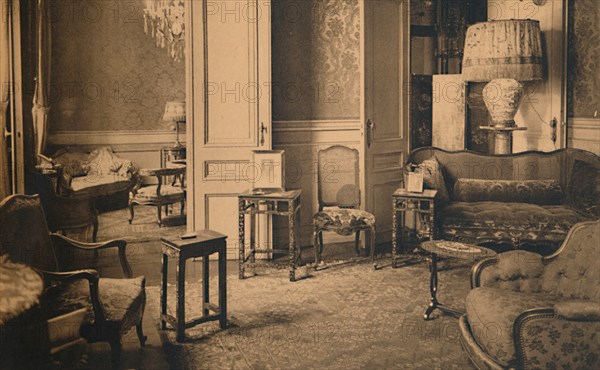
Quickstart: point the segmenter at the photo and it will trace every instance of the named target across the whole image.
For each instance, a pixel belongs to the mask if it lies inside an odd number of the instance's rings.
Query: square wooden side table
[[[404,233],[406,225],[406,212],[411,211],[416,213],[418,218],[425,224],[423,230],[417,230],[416,236],[422,241],[425,237],[432,241],[435,237],[436,228],[435,225],[435,198],[437,194],[437,190],[433,190],[427,189],[420,193],[408,192],[406,189],[400,188],[394,192],[393,197],[392,253],[392,267],[396,267],[397,258],[397,250],[399,243],[404,250]]]
[[[183,342],[185,338],[185,329],[205,322],[219,320],[221,329],[225,329],[227,324],[226,259],[226,235],[210,230],[199,230],[195,238],[187,239],[182,239],[178,237],[161,238],[162,248],[162,275],[161,298],[161,328],[165,331],[167,322],[176,329],[178,342]],[[203,269],[203,315],[186,322],[185,317],[185,269],[186,259],[202,257]],[[176,317],[167,314],[167,277],[169,257],[176,259],[176,289],[177,293],[176,312]],[[209,256],[214,253],[218,253],[218,270],[219,302],[218,306],[209,302]]]
[[[300,256],[299,237],[297,234],[299,229],[301,198],[302,190],[253,192],[249,190],[238,196],[239,206],[239,278],[244,280],[246,267],[255,264],[255,257],[256,253],[276,253],[276,250],[260,250],[256,248],[255,233],[255,215],[261,214],[287,216],[288,220],[289,240],[289,247],[288,251],[289,261],[289,278],[292,282],[296,281],[296,269]],[[245,238],[245,216],[250,215],[250,253],[246,255]]]

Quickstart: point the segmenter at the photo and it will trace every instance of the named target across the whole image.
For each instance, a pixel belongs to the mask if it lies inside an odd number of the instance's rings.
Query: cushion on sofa
[[[70,152],[66,150],[60,150],[52,159],[54,163],[62,165],[64,173],[72,177],[85,176],[87,171],[88,159],[88,154],[81,152]]]
[[[466,299],[466,314],[474,337],[478,344],[488,353],[496,359],[504,366],[514,366],[516,359],[515,348],[513,338],[513,325],[516,318],[525,310],[543,307],[552,307],[555,303],[564,300],[558,297],[541,293],[537,294],[533,293],[526,294],[508,290],[482,287],[471,290]]]
[[[600,169],[584,161],[575,160],[574,163],[569,186],[570,202],[572,206],[593,216],[600,217]]]
[[[131,187],[131,181],[127,178],[121,177],[114,173],[112,174],[102,175],[90,174],[87,176],[76,177],[72,179],[70,184],[71,188],[74,192],[84,192],[91,196],[98,196],[114,194],[114,193],[127,190]]]
[[[417,167],[416,171],[423,173],[423,181],[425,188],[437,190],[438,192],[438,198],[441,204],[448,202],[450,197],[445,184],[442,168],[436,157],[432,157],[424,161]]]
[[[536,204],[541,205],[556,205],[563,204],[564,196],[562,189],[558,181],[554,180],[527,180],[523,181],[472,179],[461,178],[455,182],[452,195],[452,200],[460,202],[477,202],[486,201],[509,202],[519,202]]]
[[[535,241],[544,240],[555,244],[563,241],[570,228],[578,222],[585,221],[587,217],[571,207],[562,205],[540,205],[525,203],[482,202],[451,202],[440,210],[439,220],[443,238],[452,240],[460,238],[467,239],[482,239],[511,241],[516,239],[522,241]]]

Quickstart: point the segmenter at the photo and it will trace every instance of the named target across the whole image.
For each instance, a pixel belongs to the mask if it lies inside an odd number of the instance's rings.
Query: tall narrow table
[[[162,275],[161,298],[161,328],[165,331],[167,322],[176,329],[178,342],[183,342],[185,338],[185,329],[210,321],[218,320],[222,329],[226,329],[227,321],[226,254],[226,240],[227,236],[212,230],[201,230],[196,232],[197,236],[189,239],[182,239],[178,237],[161,237],[162,249]],[[186,259],[202,257],[203,265],[203,289],[202,316],[189,321],[185,321],[185,273]],[[176,272],[177,280],[176,287],[177,295],[176,318],[167,313],[167,289],[168,263],[169,257],[176,258]],[[218,253],[218,282],[219,290],[218,306],[209,302],[209,256],[214,253]]]
[[[411,192],[399,187],[393,194],[393,217],[392,240],[392,267],[396,267],[398,243],[404,249],[404,235],[406,224],[406,212],[415,212],[423,224],[422,230],[417,230],[416,236],[421,240],[426,237],[430,240],[435,239],[435,234],[436,230],[435,223],[436,214],[435,209],[435,199],[437,194],[437,190],[426,189],[419,193]]]
[[[300,218],[301,196],[303,190],[277,191],[256,191],[248,190],[238,196],[239,206],[239,279],[245,279],[245,267],[255,264],[256,253],[278,253],[272,249],[257,249],[255,237],[255,217],[257,214],[276,215],[288,217],[289,241],[289,246],[288,250],[289,260],[289,278],[291,282],[296,281],[296,270],[300,256],[299,239],[297,235]],[[246,215],[250,215],[250,241],[249,245],[250,253],[246,254],[245,233],[245,221]]]

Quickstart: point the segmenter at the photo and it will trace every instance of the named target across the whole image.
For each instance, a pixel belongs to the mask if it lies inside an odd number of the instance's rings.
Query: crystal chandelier
[[[184,59],[185,37],[184,13],[185,11],[184,0],[146,0],[143,13],[145,34],[149,33],[155,38],[157,47],[163,48],[167,47],[170,55],[176,62]]]

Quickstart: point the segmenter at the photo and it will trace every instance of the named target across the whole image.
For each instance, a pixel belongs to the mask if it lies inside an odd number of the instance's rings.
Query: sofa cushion
[[[54,163],[62,165],[64,173],[73,177],[81,176],[85,176],[87,171],[88,165],[88,154],[81,152],[71,152],[64,150],[62,152],[58,152],[52,159]]]
[[[97,196],[113,194],[117,192],[127,190],[132,186],[132,182],[130,179],[121,177],[114,173],[112,174],[103,175],[93,174],[89,174],[88,176],[76,177],[71,180],[71,187],[74,192],[83,192],[91,196]]]
[[[445,183],[441,165],[435,157],[429,159],[424,161],[418,166],[416,170],[423,173],[423,181],[425,188],[437,190],[438,192],[438,197],[439,201],[443,204],[447,202],[450,198]]]
[[[481,348],[504,366],[516,366],[516,357],[513,336],[513,325],[516,318],[526,310],[543,307],[550,307],[563,299],[551,295],[543,294],[522,293],[508,290],[482,287],[471,290],[466,299],[466,313],[473,336]]]
[[[600,169],[586,162],[578,160],[575,160],[571,176],[571,180],[569,186],[570,202],[572,206],[591,215],[600,217]]]
[[[562,205],[540,205],[524,203],[515,203],[487,202],[452,202],[443,207],[440,211],[439,224],[441,228],[443,238],[452,239],[466,238],[471,239],[534,241],[543,240],[558,243],[563,241],[569,229],[578,222],[585,221],[587,217],[571,207]]]
[[[523,181],[505,180],[496,180],[474,179],[461,178],[456,181],[453,189],[452,200],[460,202],[477,202],[486,201],[509,202],[519,202],[536,204],[541,205],[556,205],[563,204],[564,198],[564,194],[558,181],[554,180],[527,180]]]

